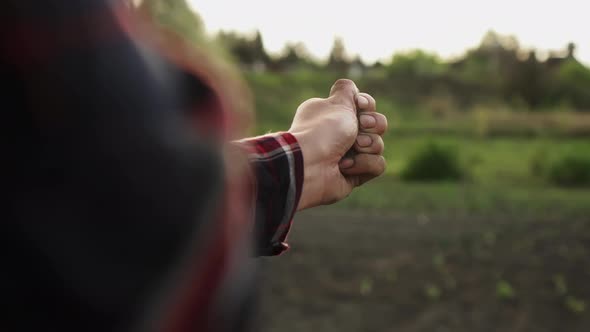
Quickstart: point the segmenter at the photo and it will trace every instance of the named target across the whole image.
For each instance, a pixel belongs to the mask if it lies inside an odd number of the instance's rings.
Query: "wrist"
[[[321,153],[317,153],[322,148],[318,143],[313,140],[307,132],[295,132],[289,131],[297,140],[303,156],[303,182],[301,195],[297,209],[298,211],[315,206],[320,205],[322,200],[324,189],[323,168],[323,161],[321,157]]]

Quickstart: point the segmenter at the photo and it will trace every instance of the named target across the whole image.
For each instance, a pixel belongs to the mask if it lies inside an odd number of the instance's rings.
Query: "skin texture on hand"
[[[375,100],[368,94],[359,92],[355,84],[349,80],[342,79],[335,82],[328,98],[313,98],[305,101],[298,108],[289,131],[299,142],[304,157],[304,179],[302,196],[299,203],[298,210],[315,206],[334,203],[348,196],[354,188],[382,174],[385,169],[385,161],[382,155],[384,147],[382,136],[387,129],[387,119],[383,114],[377,113]]]

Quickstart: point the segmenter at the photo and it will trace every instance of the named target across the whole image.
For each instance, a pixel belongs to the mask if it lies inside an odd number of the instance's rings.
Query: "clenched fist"
[[[349,80],[342,79],[335,82],[327,99],[313,98],[302,103],[298,108],[289,132],[295,136],[299,142],[303,154],[304,164],[304,175],[303,190],[299,204],[298,210],[320,205],[333,203],[342,199],[349,195],[352,189],[382,174],[385,169],[385,161],[382,155],[384,147],[382,136],[387,129],[387,119],[383,114],[377,113],[375,100],[368,94],[359,92],[355,84]]]

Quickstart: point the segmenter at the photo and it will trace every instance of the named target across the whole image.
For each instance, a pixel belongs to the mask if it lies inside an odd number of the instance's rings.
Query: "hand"
[[[304,179],[302,195],[298,206],[298,210],[320,205],[334,203],[348,196],[354,187],[358,186],[382,174],[385,169],[385,161],[382,154],[385,145],[381,136],[387,129],[387,119],[383,114],[377,113],[375,100],[367,93],[359,93],[357,87],[352,81],[342,79],[335,82],[327,99],[313,98],[301,104],[298,108],[289,132],[297,138],[303,154],[304,164]]]

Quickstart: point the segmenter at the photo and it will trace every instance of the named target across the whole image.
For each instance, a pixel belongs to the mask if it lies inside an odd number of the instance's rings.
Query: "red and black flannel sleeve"
[[[283,132],[242,140],[236,143],[247,150],[249,162],[254,173],[256,206],[255,215],[256,253],[263,256],[279,255],[290,247],[285,241],[291,226],[293,217],[296,211],[302,191],[304,171],[303,166],[303,156],[299,145],[295,137],[289,133]]]

